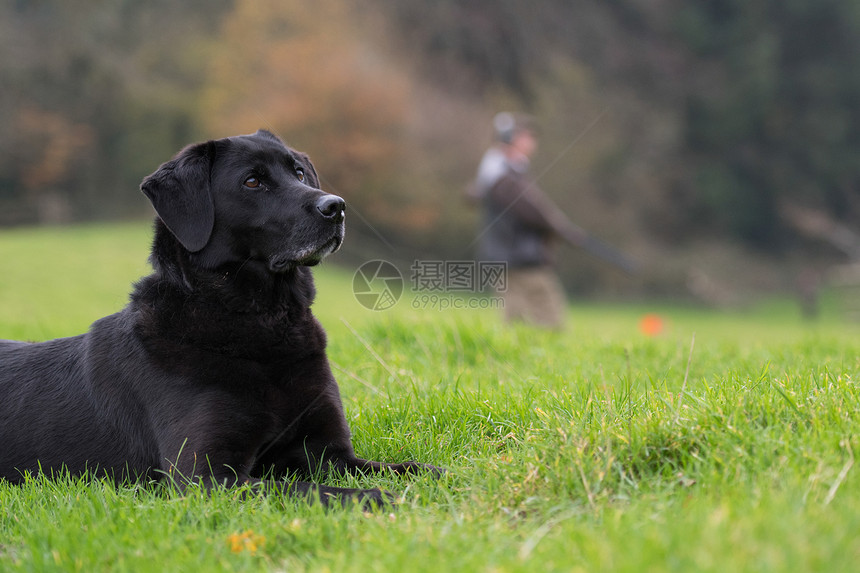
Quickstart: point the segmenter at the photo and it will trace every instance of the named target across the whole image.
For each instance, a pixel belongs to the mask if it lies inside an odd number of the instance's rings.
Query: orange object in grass
[[[656,336],[662,333],[664,328],[664,320],[658,315],[650,312],[642,317],[639,324],[640,331],[647,336]]]
[[[265,544],[266,537],[254,533],[253,530],[245,530],[247,531],[234,533],[227,537],[232,552],[237,553],[246,551],[252,554],[256,554],[257,550]]]

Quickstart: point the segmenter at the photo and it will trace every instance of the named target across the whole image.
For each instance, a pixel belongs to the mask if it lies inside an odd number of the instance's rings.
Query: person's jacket
[[[509,168],[483,196],[483,234],[481,238],[481,256],[483,260],[506,262],[511,268],[545,265],[554,263],[554,243],[559,234],[552,213],[554,208],[526,174]]]

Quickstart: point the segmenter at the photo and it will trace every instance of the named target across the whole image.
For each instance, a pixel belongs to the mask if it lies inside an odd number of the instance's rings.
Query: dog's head
[[[160,219],[181,244],[203,267],[212,268],[234,262],[257,261],[266,265],[271,272],[280,272],[298,265],[313,266],[340,247],[344,236],[344,202],[340,197],[320,191],[318,177],[307,155],[287,147],[278,137],[262,129],[254,134],[216,140],[189,146],[142,181],[141,188],[152,203]]]

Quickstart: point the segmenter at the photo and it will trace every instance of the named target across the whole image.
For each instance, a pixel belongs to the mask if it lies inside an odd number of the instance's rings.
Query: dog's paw
[[[400,474],[428,474],[432,477],[437,479],[442,477],[449,472],[447,469],[423,463],[409,461],[398,464],[392,464],[390,467]]]
[[[369,511],[377,511],[397,505],[397,497],[388,491],[375,488],[367,490],[358,490],[357,496],[359,503],[364,510]]]
[[[318,492],[320,502],[327,507],[341,506],[346,507],[360,506],[364,511],[374,511],[379,510],[396,505],[397,499],[395,495],[387,491],[376,488],[372,489],[351,489],[320,486]]]

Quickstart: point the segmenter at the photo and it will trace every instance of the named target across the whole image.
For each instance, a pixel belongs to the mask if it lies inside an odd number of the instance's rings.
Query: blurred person
[[[557,330],[564,326],[567,302],[555,268],[555,247],[562,240],[579,247],[587,238],[586,233],[568,220],[529,176],[528,172],[531,159],[538,147],[538,134],[534,120],[530,116],[503,112],[495,116],[493,123],[495,142],[485,153],[479,165],[475,180],[469,190],[469,197],[480,204],[483,216],[479,252],[480,260],[505,262],[507,266],[506,288],[502,292],[505,319],[509,322],[520,321]]]

